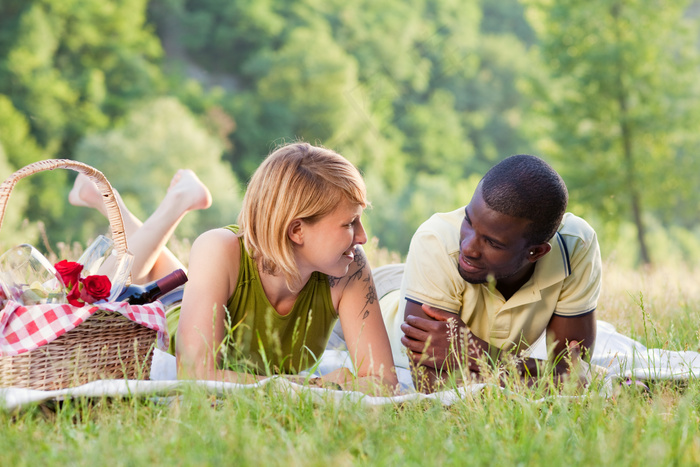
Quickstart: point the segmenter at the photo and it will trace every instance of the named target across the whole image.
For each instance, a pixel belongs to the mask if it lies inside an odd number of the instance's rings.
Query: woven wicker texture
[[[98,311],[80,325],[48,344],[33,351],[14,356],[0,357],[0,387],[18,387],[41,390],[55,390],[74,386],[101,379],[148,379],[157,332],[133,322],[118,313]],[[101,172],[85,164],[76,161],[61,159],[53,159],[33,163],[17,171],[0,185],[0,227],[11,192],[18,181],[35,173],[59,168],[73,170],[85,175],[96,184],[104,199],[115,249],[120,258],[127,250],[127,243],[123,225],[123,219],[110,184]]]

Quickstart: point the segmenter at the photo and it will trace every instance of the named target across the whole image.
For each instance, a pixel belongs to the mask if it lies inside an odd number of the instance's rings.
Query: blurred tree
[[[236,135],[238,146],[243,150],[237,163],[241,165],[242,173],[251,174],[269,150],[270,142],[290,141],[298,138],[314,143],[327,144],[332,141],[334,146],[341,145],[344,138],[352,137],[352,132],[348,132],[355,124],[357,118],[345,96],[348,91],[358,85],[356,62],[332,41],[324,23],[312,28],[298,27],[290,32],[285,43],[277,50],[266,50],[246,63],[244,70],[247,75],[259,77],[251,90],[232,96],[232,106],[239,128]],[[251,127],[258,127],[264,135],[248,134],[245,130]],[[256,141],[250,138],[254,135],[263,139]]]
[[[514,36],[525,45],[529,47],[537,44],[537,39],[536,34],[525,16],[525,12],[523,4],[521,0],[483,0],[480,2],[483,19],[481,23],[481,31],[485,34],[493,36]]]
[[[24,220],[24,212],[27,202],[27,195],[26,188],[27,184],[20,181],[12,191],[8,199],[8,203],[2,217],[2,223],[0,233],[0,254],[15,245],[22,243],[28,243],[39,246],[39,226],[36,224],[30,224]],[[11,166],[7,160],[3,144],[0,139],[0,174],[2,174],[4,180],[13,173]]]
[[[376,209],[368,213],[367,225],[392,248],[404,251],[414,229],[436,209],[451,209],[468,201],[458,186],[505,156],[530,148],[531,96],[523,90],[524,77],[533,74],[531,40],[516,0],[495,0],[487,4],[480,0],[293,0],[122,0],[106,3],[95,0],[7,0],[0,3],[0,90],[24,119],[37,150],[17,150],[4,142],[9,163],[20,165],[40,157],[70,157],[79,142],[80,159],[92,161],[127,196],[137,196],[145,203],[136,209],[144,216],[159,198],[142,183],[131,185],[132,172],[120,173],[129,163],[105,167],[105,161],[131,153],[156,154],[165,153],[137,129],[148,128],[157,136],[157,120],[186,134],[192,126],[230,140],[214,151],[229,161],[240,179],[245,181],[266,154],[282,142],[300,139],[334,148],[363,170]],[[49,233],[56,238],[85,238],[96,224],[82,224],[83,212],[65,206],[69,174],[32,177],[29,216],[46,220]],[[190,126],[182,109],[172,109],[158,100],[156,107],[166,113],[147,113],[145,104],[163,93],[176,96],[199,118]],[[158,31],[169,60],[163,62],[154,31]],[[135,157],[141,174],[154,165]],[[145,114],[155,122],[132,123]]]
[[[189,52],[188,59],[198,64],[209,73],[227,73],[241,79],[243,88],[254,84],[256,76],[249,76],[241,69],[248,61],[264,51],[277,48],[280,44],[280,38],[298,26],[293,19],[285,16],[284,11],[286,3],[276,0],[154,0],[154,8],[174,16],[180,28],[179,37],[186,51]],[[162,25],[164,17],[158,20]]]
[[[12,104],[11,100],[7,96],[0,94],[0,181],[4,181],[14,173],[16,169],[42,158],[43,152],[30,134],[29,124],[26,119]],[[21,243],[29,243],[41,248],[39,244],[39,226],[35,223],[26,222],[26,212],[30,196],[32,192],[32,184],[24,178],[16,184],[11,193],[4,213],[0,235],[0,252],[9,247]],[[60,181],[62,177],[58,176],[53,179]]]
[[[6,159],[6,164],[0,172],[0,176],[3,179],[8,176],[17,169],[30,163],[41,159],[43,152],[30,133],[30,127],[26,117],[14,107],[9,97],[4,95],[0,94],[0,143],[3,145]]]
[[[553,120],[547,150],[557,157],[573,196],[607,215],[607,220],[630,218],[636,226],[640,261],[648,264],[651,260],[646,240],[645,212],[656,212],[663,216],[669,202],[681,193],[688,195],[697,182],[688,177],[690,169],[697,166],[699,93],[696,77],[698,64],[697,23],[684,15],[689,5],[688,0],[563,0],[525,0],[530,20],[541,41],[542,54],[557,83],[540,89],[545,111]]]
[[[13,107],[26,119],[31,137],[21,148],[11,147],[4,141],[10,163],[16,168],[43,157],[72,157],[75,145],[85,134],[104,129],[119,119],[134,102],[161,91],[162,81],[158,64],[161,52],[157,38],[145,22],[146,0],[122,0],[110,2],[95,0],[5,0],[0,3],[0,93],[10,98]],[[29,219],[43,221],[50,235],[61,239],[71,233],[74,224],[65,215],[65,201],[67,172],[60,172],[34,175],[27,182],[29,198],[26,214]]]
[[[482,174],[490,165],[511,154],[530,149],[528,131],[530,98],[521,92],[524,76],[531,75],[533,55],[526,50],[533,37],[515,0],[499,0],[485,8],[479,0],[359,0],[353,3],[342,0],[237,0],[152,0],[150,9],[168,52],[182,59],[184,73],[199,80],[205,87],[225,89],[219,104],[236,121],[227,157],[241,180],[247,179],[266,154],[279,144],[299,138],[340,151],[363,170],[376,208],[368,213],[367,225],[392,248],[404,250],[417,224],[432,214],[431,207],[456,202],[453,193],[433,189],[441,179],[443,187],[453,186],[474,174]],[[428,187],[432,196],[442,196],[431,203],[417,201],[415,190],[418,185]],[[482,7],[490,14],[482,24]],[[469,202],[462,193],[459,204]]]
[[[110,118],[121,116],[132,100],[142,98],[156,91],[160,76],[157,63],[161,50],[157,39],[145,24],[145,6],[148,0],[124,0],[107,3],[95,0],[36,0],[17,2],[11,0],[0,4],[0,18],[10,10],[13,14],[8,22],[15,34],[2,34],[0,48],[6,51],[0,70],[0,90],[11,97],[16,108],[31,118],[32,133],[40,144],[51,151],[70,154],[75,143],[85,132],[106,127]]]

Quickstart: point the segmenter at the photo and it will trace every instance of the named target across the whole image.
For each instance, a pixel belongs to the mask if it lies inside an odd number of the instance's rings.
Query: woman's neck
[[[302,277],[301,285],[298,290],[292,290],[288,287],[284,276],[280,274],[271,274],[263,272],[259,269],[259,275],[264,292],[268,300],[275,310],[281,315],[285,315],[290,312],[302,287],[308,280],[310,276]]]

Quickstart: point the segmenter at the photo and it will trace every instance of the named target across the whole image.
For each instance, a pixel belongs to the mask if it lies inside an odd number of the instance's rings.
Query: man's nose
[[[461,252],[463,256],[471,258],[477,258],[481,256],[481,254],[478,240],[473,233],[469,233],[464,236],[461,242]]]

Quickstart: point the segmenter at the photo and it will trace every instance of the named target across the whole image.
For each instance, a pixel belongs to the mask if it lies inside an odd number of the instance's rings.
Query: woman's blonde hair
[[[365,183],[357,168],[342,156],[331,150],[301,142],[296,142],[282,146],[269,155],[257,169],[249,182],[238,219],[238,224],[244,239],[245,246],[252,258],[256,260],[264,272],[283,275],[290,290],[303,286],[293,252],[293,243],[288,236],[288,227],[295,218],[312,224],[330,213],[344,201],[360,205],[364,208],[368,205]]]

